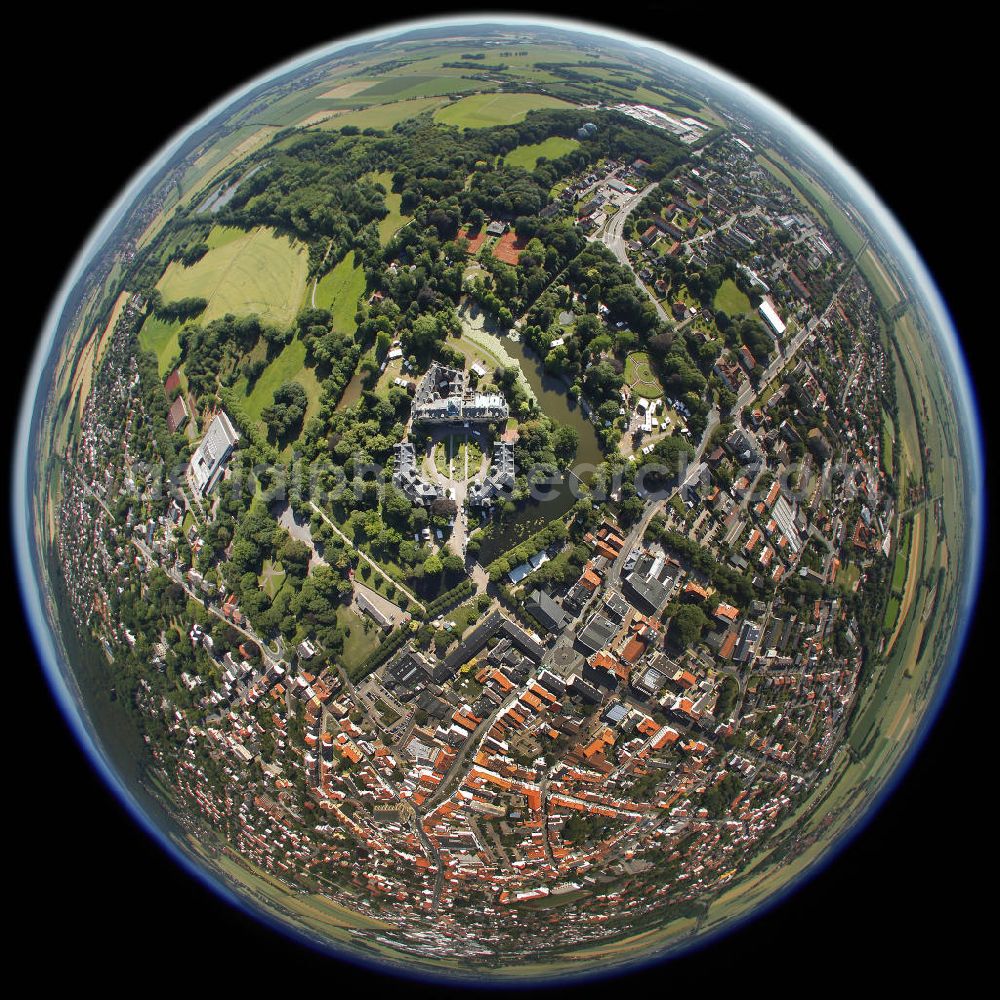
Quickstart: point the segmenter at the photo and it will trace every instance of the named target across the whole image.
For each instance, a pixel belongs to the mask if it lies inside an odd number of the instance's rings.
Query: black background
[[[960,39],[908,15],[881,21],[872,7],[790,7],[639,3],[596,8],[547,6],[549,13],[582,16],[669,42],[715,63],[774,97],[827,138],[864,175],[908,230],[951,306],[986,412],[992,403],[983,384],[996,324],[986,327],[982,302],[995,282],[977,251],[980,231],[996,226],[992,200],[979,206],[973,194],[988,181],[978,151],[992,125],[984,112],[977,26],[964,21]],[[16,253],[16,278],[3,292],[22,317],[3,337],[10,389],[18,383],[48,305],[79,246],[119,189],[170,136],[220,96],[275,64],[348,32],[373,27],[356,11],[325,5],[280,5],[254,16],[237,6],[157,7],[156,13],[60,18],[58,36],[34,13],[34,37],[45,37],[9,102],[5,158],[15,177],[7,193],[6,242]],[[48,939],[56,961],[37,969],[52,983],[83,984],[95,975],[145,990],[167,971],[177,989],[322,991],[355,985],[369,995],[401,985],[298,947],[234,910],[189,878],[132,822],[87,763],[46,691],[12,595],[8,603],[15,653],[7,667],[28,684],[6,715],[23,713],[28,724],[22,756],[8,743],[6,800],[16,811],[16,857],[30,859],[31,886],[19,903],[25,932]],[[976,813],[993,798],[987,759],[979,779],[974,743],[992,708],[988,625],[975,623],[956,683],[936,726],[900,787],[864,831],[806,886],[753,923],[695,953],[613,983],[573,987],[577,995],[632,988],[800,988],[815,978],[835,988],[852,988],[864,961],[867,986],[894,986],[930,965],[965,967],[973,960],[972,888],[989,869],[991,850],[977,856],[985,824]],[[383,22],[444,8],[399,9],[381,4]],[[442,989],[406,985],[409,995],[442,995]],[[988,558],[981,608],[990,604]],[[9,419],[20,394],[6,393]]]

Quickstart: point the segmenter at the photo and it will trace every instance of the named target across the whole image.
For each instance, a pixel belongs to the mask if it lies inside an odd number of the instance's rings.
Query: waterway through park
[[[571,397],[564,382],[544,371],[543,361],[522,342],[504,338],[502,342],[504,350],[520,367],[543,412],[556,424],[573,427],[579,436],[574,466],[579,468],[579,479],[586,483],[590,479],[593,469],[604,460],[595,429],[580,403]],[[484,535],[478,560],[484,565],[508,551],[549,522],[565,514],[578,499],[569,478],[576,474],[571,472],[563,476],[563,481],[550,489],[545,500],[528,500],[519,506],[517,512],[505,516],[502,523],[493,523]]]

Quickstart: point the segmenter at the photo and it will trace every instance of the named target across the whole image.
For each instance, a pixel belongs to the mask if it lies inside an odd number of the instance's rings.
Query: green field
[[[750,300],[731,278],[727,278],[722,283],[717,291],[713,301],[714,309],[724,311],[729,317],[735,317],[741,314],[748,314],[752,312]]]
[[[272,601],[284,585],[286,574],[281,562],[273,562],[269,559],[264,561],[261,573],[258,579],[258,584]]]
[[[319,409],[320,386],[313,369],[305,366],[306,345],[296,337],[272,361],[257,380],[246,399],[245,408],[248,416],[259,421],[264,408],[272,403],[275,390],[288,381],[298,381],[306,391],[308,402],[304,423],[308,421]],[[246,394],[246,380],[242,377],[235,385]]]
[[[911,538],[911,523],[907,522],[904,526],[902,537],[897,546],[891,581],[891,588],[893,592],[902,592],[906,580]],[[895,624],[900,608],[900,601],[893,593],[888,603],[884,620],[884,628],[891,629]]]
[[[891,471],[893,467],[893,454],[895,435],[894,425],[891,416],[882,408],[882,418],[881,459],[883,468],[887,471]]]
[[[857,262],[859,268],[871,287],[876,297],[884,308],[891,309],[899,302],[899,295],[883,267],[878,261],[873,249],[869,245],[858,258]]]
[[[330,271],[320,279],[316,286],[314,299],[316,308],[329,309],[333,317],[335,329],[343,333],[353,333],[356,328],[355,317],[359,300],[365,289],[365,271],[355,263],[355,252],[352,250]]]
[[[411,74],[402,74],[395,76],[387,76],[377,81],[370,87],[358,93],[355,97],[360,100],[370,100],[388,97],[398,99],[426,97],[466,92],[483,86],[482,82],[465,80],[455,76]]]
[[[355,126],[362,129],[368,128],[389,129],[399,122],[413,118],[428,110],[436,109],[446,102],[445,97],[423,97],[373,106],[333,117],[322,123],[320,127],[324,129],[339,129],[346,125]]]
[[[377,224],[381,242],[384,246],[391,238],[405,223],[410,218],[401,212],[401,194],[395,193],[391,190],[392,184],[392,171],[384,171],[376,175],[373,179],[383,185],[387,191],[385,202],[389,209],[389,214]]]
[[[651,367],[648,355],[643,352],[634,352],[626,357],[624,375],[625,383],[631,387],[633,393],[638,396],[649,399],[661,398],[663,392],[662,387]]]
[[[503,159],[506,165],[521,167],[530,171],[534,169],[541,156],[551,160],[564,156],[581,145],[578,140],[553,136],[539,143],[518,146]]]
[[[345,669],[349,672],[357,668],[379,645],[380,629],[372,628],[370,632],[365,632],[365,622],[346,605],[341,605],[337,610],[337,622],[345,631],[344,648],[340,658]]]
[[[177,358],[180,352],[178,337],[184,323],[177,321],[165,321],[150,313],[143,324],[138,335],[140,349],[156,354],[159,373],[162,378],[169,372],[171,361]]]
[[[286,326],[291,323],[303,296],[308,268],[308,256],[303,246],[293,246],[287,237],[277,237],[271,229],[259,228],[235,237],[214,232],[209,237],[217,244],[200,260],[188,268],[175,261],[170,263],[157,285],[167,302],[190,297],[202,297],[208,300],[208,306],[200,318],[200,322],[209,322],[226,314],[244,315],[255,313],[268,320]]]
[[[457,102],[437,111],[434,116],[435,120],[444,124],[465,128],[480,128],[511,124],[522,121],[530,110],[545,108],[566,108],[575,106],[568,102],[541,94],[515,93],[477,94],[463,98]]]

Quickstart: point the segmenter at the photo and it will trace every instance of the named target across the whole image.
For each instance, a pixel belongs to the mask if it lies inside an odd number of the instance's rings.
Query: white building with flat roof
[[[774,332],[776,336],[780,336],[784,334],[786,326],[779,316],[772,303],[768,298],[764,298],[759,306],[759,310],[762,316]]]
[[[188,475],[193,489],[199,497],[204,497],[214,486],[220,477],[225,463],[229,457],[239,437],[226,413],[220,410],[211,423],[203,439],[192,456],[188,471]]]

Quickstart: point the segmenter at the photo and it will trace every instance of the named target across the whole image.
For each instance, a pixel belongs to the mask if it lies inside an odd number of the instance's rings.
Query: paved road
[[[705,429],[693,460],[689,463],[687,473],[683,479],[670,493],[667,497],[652,503],[647,507],[642,517],[627,535],[625,544],[608,573],[607,584],[609,589],[618,588],[623,565],[629,553],[636,543],[642,538],[652,519],[678,492],[695,481],[701,473],[703,468],[702,456],[713,433],[719,422],[719,411],[714,405],[709,412]]]
[[[652,301],[661,320],[669,323],[670,317],[651,290],[647,287],[635,273],[627,255],[626,243],[623,234],[625,222],[633,209],[650,193],[656,188],[657,184],[653,183],[624,200],[615,215],[607,222],[598,239],[611,249],[622,265],[632,272],[637,285]]]
[[[262,659],[270,666],[274,665],[277,661],[273,653],[269,652],[266,643],[252,631],[238,625],[225,616],[219,609],[207,603],[203,596],[192,589],[184,577],[172,566],[166,566],[161,563],[147,546],[141,540],[133,538],[132,542],[152,565],[160,566],[172,580],[180,585],[191,598],[202,604],[209,613],[224,621],[238,632],[255,643],[261,650]]]
[[[466,741],[442,780],[423,804],[422,809],[423,816],[431,813],[444,799],[448,797],[465,774],[464,766],[471,753],[478,748],[483,738],[492,726],[499,714],[512,704],[517,698],[521,689],[519,688],[513,692],[481,722]]]

